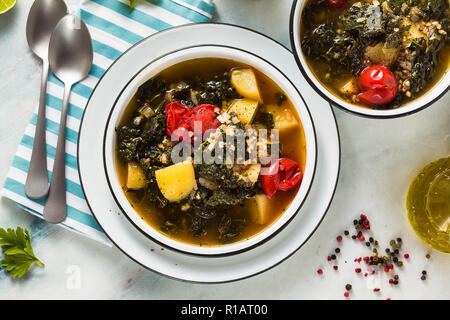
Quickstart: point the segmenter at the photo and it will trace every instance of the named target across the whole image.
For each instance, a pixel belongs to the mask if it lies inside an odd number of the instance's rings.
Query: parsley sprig
[[[44,265],[35,255],[32,249],[31,242],[31,238],[28,230],[17,227],[16,231],[10,228],[6,230],[0,227],[0,243],[4,256],[4,257],[0,262],[4,269],[9,272],[10,277],[21,278],[29,269],[33,263],[37,263],[42,266]]]
[[[136,4],[137,0],[129,0],[130,3],[129,8],[129,12],[130,14],[133,10]]]

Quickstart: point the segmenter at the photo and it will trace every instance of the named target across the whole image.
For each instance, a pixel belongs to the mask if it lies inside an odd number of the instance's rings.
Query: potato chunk
[[[400,48],[387,48],[385,43],[379,43],[375,45],[366,47],[365,56],[370,59],[374,63],[383,65],[387,67],[391,66],[395,62],[400,51]]]
[[[298,122],[296,118],[292,112],[288,107],[279,106],[275,105],[265,105],[263,108],[265,113],[266,112],[273,114],[274,124],[274,129],[278,129],[281,133],[297,126],[298,126]]]
[[[239,94],[248,99],[255,100],[259,102],[263,102],[262,101],[255,73],[252,69],[234,69],[231,74],[231,83]]]
[[[234,112],[237,116],[240,121],[244,124],[249,124],[252,122],[257,111],[258,110],[259,102],[255,100],[245,99],[237,99],[239,100],[234,100],[227,112],[229,113]]]
[[[129,162],[127,168],[127,180],[126,187],[129,189],[140,189],[145,187],[146,186],[146,182],[145,175],[143,170],[137,163],[131,162]]]
[[[260,174],[261,168],[261,164],[257,163],[255,164],[250,164],[249,166],[239,165],[235,165],[233,168],[234,174],[236,175],[245,182],[255,184],[258,180]]]
[[[266,195],[262,194],[258,194],[254,197],[246,200],[244,204],[245,208],[247,209],[250,214],[250,218],[253,222],[261,225],[267,223],[270,219],[271,206],[270,205],[270,199]]]
[[[356,79],[352,77],[352,78],[346,81],[339,87],[339,91],[345,96],[349,96],[360,93],[359,92],[359,88]]]
[[[196,186],[196,182],[194,169],[192,163],[178,163],[155,171],[156,178],[159,189],[166,199],[173,202],[182,200],[189,195]]]

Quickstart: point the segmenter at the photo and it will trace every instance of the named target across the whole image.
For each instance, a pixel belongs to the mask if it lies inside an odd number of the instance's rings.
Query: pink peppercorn
[[[338,270],[338,266],[336,265],[334,265],[333,268],[334,270]]]
[[[375,292],[379,292],[380,290],[380,288],[374,288],[373,291]]]
[[[345,292],[344,295],[347,299],[349,297],[349,293],[347,292]]]
[[[409,254],[404,254],[404,258],[407,259],[409,259]]]
[[[357,273],[361,273],[361,268],[356,268],[355,271]]]
[[[323,274],[323,270],[322,269],[318,269],[317,272],[320,276],[321,275]]]
[[[342,241],[342,236],[340,235],[338,235],[336,239],[339,243],[340,242]]]

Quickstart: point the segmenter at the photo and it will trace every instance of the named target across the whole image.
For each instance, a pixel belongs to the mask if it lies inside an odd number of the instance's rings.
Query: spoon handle
[[[43,60],[43,65],[39,103],[37,121],[35,129],[35,133],[32,154],[30,162],[29,169],[25,185],[25,192],[28,197],[32,199],[39,199],[47,195],[49,187],[48,182],[47,162],[46,145],[46,95],[47,83],[49,72],[49,63],[47,59]]]
[[[72,85],[65,84],[64,96],[61,113],[61,117],[58,137],[53,169],[50,185],[50,191],[43,212],[44,218],[47,222],[56,224],[62,221],[66,218],[66,190],[65,167],[65,149],[66,127],[66,122],[68,110],[68,105],[70,93]]]

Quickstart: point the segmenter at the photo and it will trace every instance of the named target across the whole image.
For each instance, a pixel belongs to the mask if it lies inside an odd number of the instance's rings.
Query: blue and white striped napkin
[[[77,147],[78,133],[82,116],[88,100],[96,84],[107,69],[122,53],[135,43],[152,34],[173,26],[196,22],[205,22],[211,19],[215,9],[210,0],[138,0],[134,10],[129,14],[129,0],[84,0],[79,9],[78,14],[87,25],[93,39],[94,57],[93,66],[88,77],[73,87],[71,95],[67,123],[66,148],[67,219],[60,225],[102,242],[109,243],[106,237],[92,215],[88,207],[81,187],[77,170]],[[19,145],[2,191],[2,195],[13,200],[20,206],[29,212],[41,218],[45,199],[36,201],[27,198],[24,191],[24,186],[31,156],[37,113],[37,108]],[[51,75],[48,82],[46,124],[48,170],[50,178],[56,146],[63,92],[63,84],[55,76]]]

